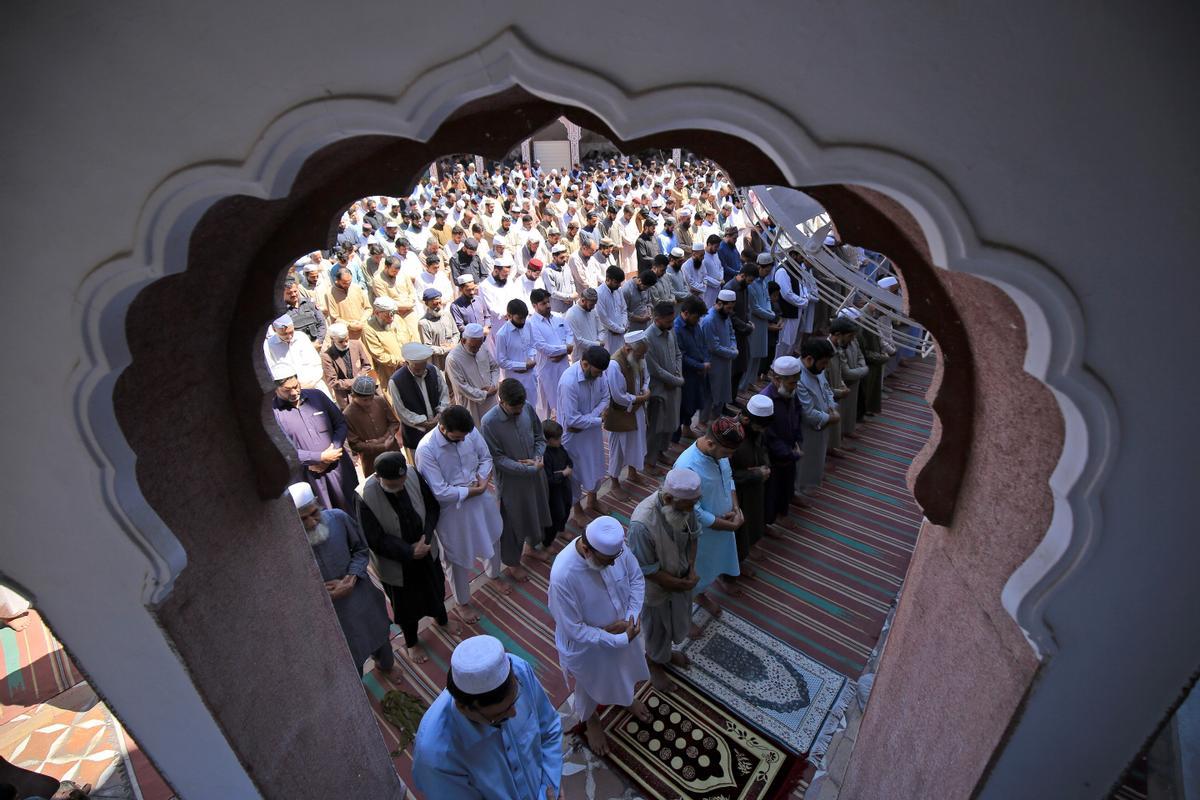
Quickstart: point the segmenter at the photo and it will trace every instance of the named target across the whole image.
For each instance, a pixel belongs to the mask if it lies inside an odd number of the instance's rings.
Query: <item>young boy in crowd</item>
[[[562,444],[563,429],[559,423],[548,418],[542,424],[546,447],[543,457],[543,464],[547,478],[550,510],[552,525],[544,530],[543,546],[549,548],[558,535],[563,532],[572,505],[571,487],[568,479],[572,473],[572,459]]]

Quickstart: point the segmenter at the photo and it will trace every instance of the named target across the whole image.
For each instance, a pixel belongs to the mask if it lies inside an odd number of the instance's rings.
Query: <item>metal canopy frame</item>
[[[818,286],[818,300],[831,307],[833,316],[846,307],[853,307],[856,297],[864,297],[879,310],[880,316],[864,314],[855,320],[886,339],[882,326],[890,327],[890,338],[897,346],[913,349],[925,358],[935,349],[932,337],[916,322],[904,314],[902,296],[880,288],[876,283],[881,277],[896,275],[893,263],[885,255],[869,256],[858,247],[860,264],[853,264],[823,242],[833,225],[830,216],[815,200],[799,191],[776,186],[754,186],[740,191],[751,221],[770,243],[771,253],[778,263],[785,265],[792,276],[801,280],[801,261],[809,266]],[[767,218],[775,223],[776,233],[772,238],[767,232]],[[909,332],[913,329],[920,331],[918,336]]]

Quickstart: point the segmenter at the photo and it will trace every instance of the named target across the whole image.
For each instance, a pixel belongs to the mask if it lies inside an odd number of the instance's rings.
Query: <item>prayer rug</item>
[[[685,643],[681,650],[692,660],[688,669],[675,671],[732,712],[777,740],[793,754],[802,755],[812,750],[830,717],[843,712],[849,696],[846,677],[820,664],[752,623],[727,611],[713,621],[703,610],[698,610],[693,620],[699,624],[709,620],[700,637]]]
[[[630,779],[636,791],[650,800],[770,800],[791,788],[791,783],[800,777],[793,768],[796,764],[779,746],[747,726],[685,684],[677,682],[676,692],[660,693],[647,681],[637,693],[653,716],[650,724],[640,722],[626,708],[608,707],[601,718],[611,746],[607,759]]]
[[[60,644],[35,610],[28,612],[29,623],[21,632],[0,625],[0,656],[3,660],[5,674],[0,684],[0,724],[5,724],[20,714],[52,698],[80,682],[82,678]]]

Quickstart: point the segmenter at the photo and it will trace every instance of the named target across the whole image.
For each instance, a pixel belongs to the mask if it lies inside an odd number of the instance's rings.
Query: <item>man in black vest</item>
[[[401,442],[411,455],[423,436],[438,424],[441,412],[450,404],[447,384],[441,372],[429,362],[433,354],[431,346],[418,342],[403,344],[402,353],[406,364],[394,373],[389,383],[388,395],[393,408],[401,422]]]
[[[779,331],[775,357],[791,356],[798,343],[796,340],[799,333],[800,319],[809,300],[807,291],[803,283],[790,273],[785,262],[775,270],[774,280],[780,287],[780,316],[784,327]]]
[[[292,320],[294,329],[305,333],[319,352],[326,333],[326,321],[323,314],[311,300],[302,296],[299,285],[295,278],[289,277],[285,282],[283,293],[283,297],[286,307],[286,312]]]

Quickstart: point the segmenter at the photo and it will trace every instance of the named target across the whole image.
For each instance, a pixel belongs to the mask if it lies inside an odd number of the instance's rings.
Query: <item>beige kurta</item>
[[[469,410],[477,427],[481,424],[482,416],[498,403],[496,393],[488,394],[483,387],[490,386],[497,387],[500,380],[500,368],[486,345],[480,347],[479,352],[471,354],[461,343],[446,356],[446,374],[449,379],[457,401]]]
[[[387,296],[396,302],[401,310],[408,308],[407,312],[397,311],[395,315],[395,323],[404,338],[404,342],[414,342],[419,340],[418,322],[424,311],[423,305],[417,302],[412,280],[401,271],[392,279],[385,270],[376,274],[373,283],[375,297]]]
[[[406,339],[396,320],[386,327],[380,322],[377,316],[372,315],[363,327],[361,340],[371,358],[379,385],[385,387],[393,374],[404,362],[402,351],[403,345],[412,339]]]
[[[331,286],[324,299],[323,305],[328,323],[342,322],[347,325],[351,339],[359,339],[367,318],[372,314],[371,305],[363,288],[356,283],[352,283],[347,291],[336,285]]]

